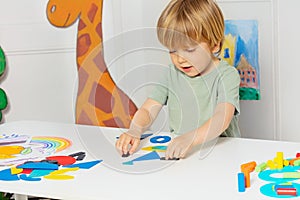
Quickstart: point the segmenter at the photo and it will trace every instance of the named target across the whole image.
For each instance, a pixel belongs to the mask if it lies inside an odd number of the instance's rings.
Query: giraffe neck
[[[102,1],[97,0],[99,1],[92,0],[88,5],[86,10],[83,10],[80,16],[78,27],[77,44],[77,61],[78,69],[80,68],[87,57],[90,56],[91,52],[95,50],[96,48],[100,50],[102,54],[103,49],[102,46],[102,13]],[[106,65],[105,68],[101,70],[103,71],[107,70],[106,69]]]

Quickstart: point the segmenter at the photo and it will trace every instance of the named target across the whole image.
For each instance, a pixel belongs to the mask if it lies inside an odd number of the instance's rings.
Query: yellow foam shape
[[[6,159],[13,158],[16,156],[14,156],[7,154],[0,154],[0,159]]]
[[[22,172],[24,170],[21,168],[12,167],[11,170],[11,174],[18,174]]]
[[[75,171],[79,170],[79,167],[75,167],[73,168],[66,168],[57,170],[50,173],[49,175],[60,175],[66,173],[66,172]]]
[[[62,174],[54,175],[56,174],[52,175],[50,174],[46,176],[44,176],[44,178],[54,180],[67,180],[74,179],[74,176],[68,175],[60,175]]]
[[[4,154],[8,155],[19,154],[24,150],[24,147],[20,146],[0,146],[0,154]]]
[[[160,148],[153,149],[153,147],[145,147],[140,150],[150,151],[163,152],[167,151],[164,149],[158,149]]]

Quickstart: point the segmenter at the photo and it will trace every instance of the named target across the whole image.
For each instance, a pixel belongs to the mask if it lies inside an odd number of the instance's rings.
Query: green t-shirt
[[[238,116],[240,111],[239,102],[239,90],[240,78],[237,70],[226,62],[221,60],[218,66],[208,74],[195,77],[189,77],[172,65],[164,70],[162,81],[156,85],[149,97],[150,98],[162,104],[168,106],[170,131],[175,134],[179,135],[198,128],[210,118],[211,118],[214,112],[216,105],[223,102],[231,103],[235,108],[235,114],[229,126],[222,134],[222,136],[240,137],[240,132],[238,126]]]

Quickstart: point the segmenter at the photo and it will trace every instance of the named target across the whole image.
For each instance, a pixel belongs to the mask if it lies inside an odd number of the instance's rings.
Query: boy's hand
[[[119,138],[116,143],[116,145],[115,145],[117,149],[121,155],[125,155],[129,153],[130,155],[134,153],[139,145],[140,143],[140,137],[135,137],[127,133],[123,133]]]
[[[194,142],[195,137],[195,133],[194,132],[190,132],[179,136],[173,139],[172,140],[168,146],[165,155],[165,159],[184,158],[189,151],[192,147]]]

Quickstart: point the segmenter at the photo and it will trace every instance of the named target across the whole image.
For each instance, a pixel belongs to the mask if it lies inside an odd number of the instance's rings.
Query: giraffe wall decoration
[[[103,54],[102,19],[102,10],[103,0],[49,0],[47,6],[47,16],[50,23],[57,27],[68,27],[72,25],[78,20],[77,46],[76,50],[78,77],[79,81],[76,106],[76,123],[81,124],[128,128],[132,118],[137,109],[137,108],[133,102],[115,83],[112,79],[104,60]]]

